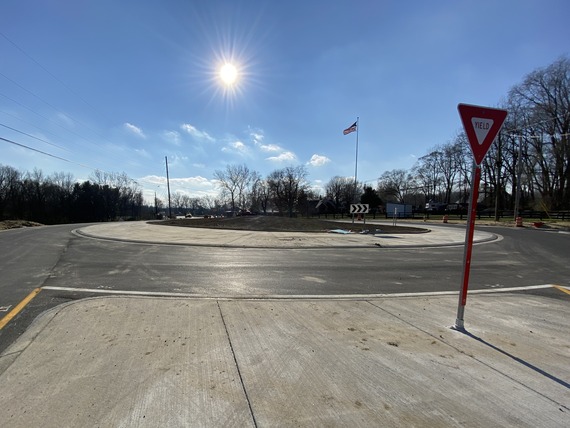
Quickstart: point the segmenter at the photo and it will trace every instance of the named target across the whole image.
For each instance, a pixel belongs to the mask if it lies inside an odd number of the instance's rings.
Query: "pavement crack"
[[[220,315],[226,334],[232,355],[238,374],[242,387],[248,406],[254,427],[258,428],[258,425],[254,414],[249,396],[245,385],[237,358],[234,349],[233,345],[225,319],[221,308],[218,300],[216,301],[219,311]]]

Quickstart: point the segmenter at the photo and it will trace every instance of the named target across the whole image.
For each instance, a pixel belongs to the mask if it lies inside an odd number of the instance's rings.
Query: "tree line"
[[[106,173],[96,170],[89,180],[79,183],[69,174],[59,172],[47,177],[39,170],[23,173],[10,166],[0,165],[0,220],[13,219],[22,219],[47,224],[112,221],[120,219],[137,219],[143,216],[143,200],[142,193],[135,182],[124,174]]]
[[[520,84],[513,86],[505,99],[497,107],[508,110],[507,120],[483,162],[479,206],[493,208],[496,212],[504,210],[530,210],[545,211],[570,210],[570,59],[562,57],[552,64],[529,73]],[[232,211],[249,209],[267,212],[268,206],[284,215],[292,215],[296,212],[303,213],[309,200],[320,200],[320,211],[347,213],[351,203],[368,203],[373,210],[381,208],[387,202],[410,204],[421,210],[430,202],[435,204],[465,206],[469,200],[473,160],[466,134],[461,130],[449,142],[432,147],[424,156],[420,157],[410,170],[398,169],[383,172],[378,179],[376,188],[355,182],[351,177],[333,177],[324,187],[324,192],[310,188],[306,182],[307,172],[302,166],[277,170],[263,180],[257,172],[249,170],[246,165],[228,165],[226,169],[215,173],[221,189],[220,199],[228,201]]]
[[[257,213],[272,213],[287,216],[320,213],[348,213],[350,203],[368,203],[372,210],[378,210],[387,202],[410,204],[420,209],[430,202],[463,204],[469,200],[473,162],[465,132],[458,132],[449,142],[432,147],[410,170],[398,169],[382,172],[374,188],[354,181],[352,177],[334,177],[321,189],[310,188],[306,166],[302,165],[277,169],[264,178],[245,164],[229,165],[213,174],[220,190],[217,197],[192,198],[181,192],[176,192],[168,202],[174,214],[217,215]],[[501,210],[528,209],[544,211],[570,210],[570,59],[562,57],[550,65],[532,72],[510,90],[505,100],[497,106],[509,111],[506,122],[482,163],[481,205]],[[88,181],[77,184],[69,174],[57,173],[47,177],[39,170],[24,174],[8,166],[0,166],[0,219],[26,219],[48,224],[71,222],[109,221],[124,218],[153,218],[165,209],[167,202],[155,197],[154,205],[145,205],[139,185],[124,174],[95,172]]]
[[[546,67],[538,69],[528,74],[521,83],[512,87],[507,96],[497,107],[508,110],[508,115],[502,129],[483,162],[480,194],[483,205],[501,210],[527,209],[541,211],[570,210],[570,60],[565,56]],[[416,205],[431,200],[443,203],[464,203],[468,201],[471,183],[472,157],[465,133],[460,131],[450,142],[433,147],[409,170],[398,169],[384,172],[378,180],[379,194],[387,200]]]

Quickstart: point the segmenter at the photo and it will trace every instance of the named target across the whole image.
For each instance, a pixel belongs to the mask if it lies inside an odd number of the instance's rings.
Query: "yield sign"
[[[507,115],[507,111],[499,109],[463,104],[459,104],[458,109],[471,149],[473,153],[476,165],[480,165],[502,126]]]

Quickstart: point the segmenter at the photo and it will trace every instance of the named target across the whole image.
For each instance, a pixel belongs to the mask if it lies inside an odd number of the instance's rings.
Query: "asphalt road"
[[[406,249],[246,249],[152,245],[92,240],[71,234],[80,224],[5,231],[0,234],[0,311],[0,318],[38,286],[60,287],[67,290],[44,290],[0,332],[0,351],[20,335],[34,318],[45,309],[66,301],[91,296],[89,292],[73,292],[71,288],[152,292],[174,292],[216,297],[318,295],[340,295],[456,291],[460,288],[463,253],[462,247]],[[568,270],[570,234],[534,229],[491,228],[505,239],[474,246],[469,289],[479,289],[549,284],[570,285]]]

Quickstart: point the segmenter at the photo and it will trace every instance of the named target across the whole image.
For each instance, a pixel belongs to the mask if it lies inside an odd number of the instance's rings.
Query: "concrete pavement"
[[[516,293],[469,294],[465,315],[466,333],[449,329],[456,317],[457,295],[337,299],[211,299],[114,296],[85,299],[58,306],[40,316],[17,342],[7,349],[0,358],[0,426],[28,427],[95,426],[379,426],[558,427],[570,425],[570,337],[568,331],[569,290],[562,288],[550,290],[563,298]],[[102,233],[102,229],[87,228],[83,233]]]
[[[182,227],[162,226],[156,223],[138,222],[104,223],[82,228],[76,232],[81,235],[94,238],[159,244],[253,248],[317,248],[336,247],[353,248],[374,247],[391,248],[463,245],[465,240],[465,227],[443,226],[423,223],[417,227],[428,229],[427,233],[407,234],[382,233],[382,226],[392,222],[374,221],[366,221],[370,226],[371,234],[352,233],[348,234],[288,232],[259,232]],[[474,243],[488,242],[501,238],[497,234],[476,228],[474,235]],[[398,225],[412,225],[402,222]]]

